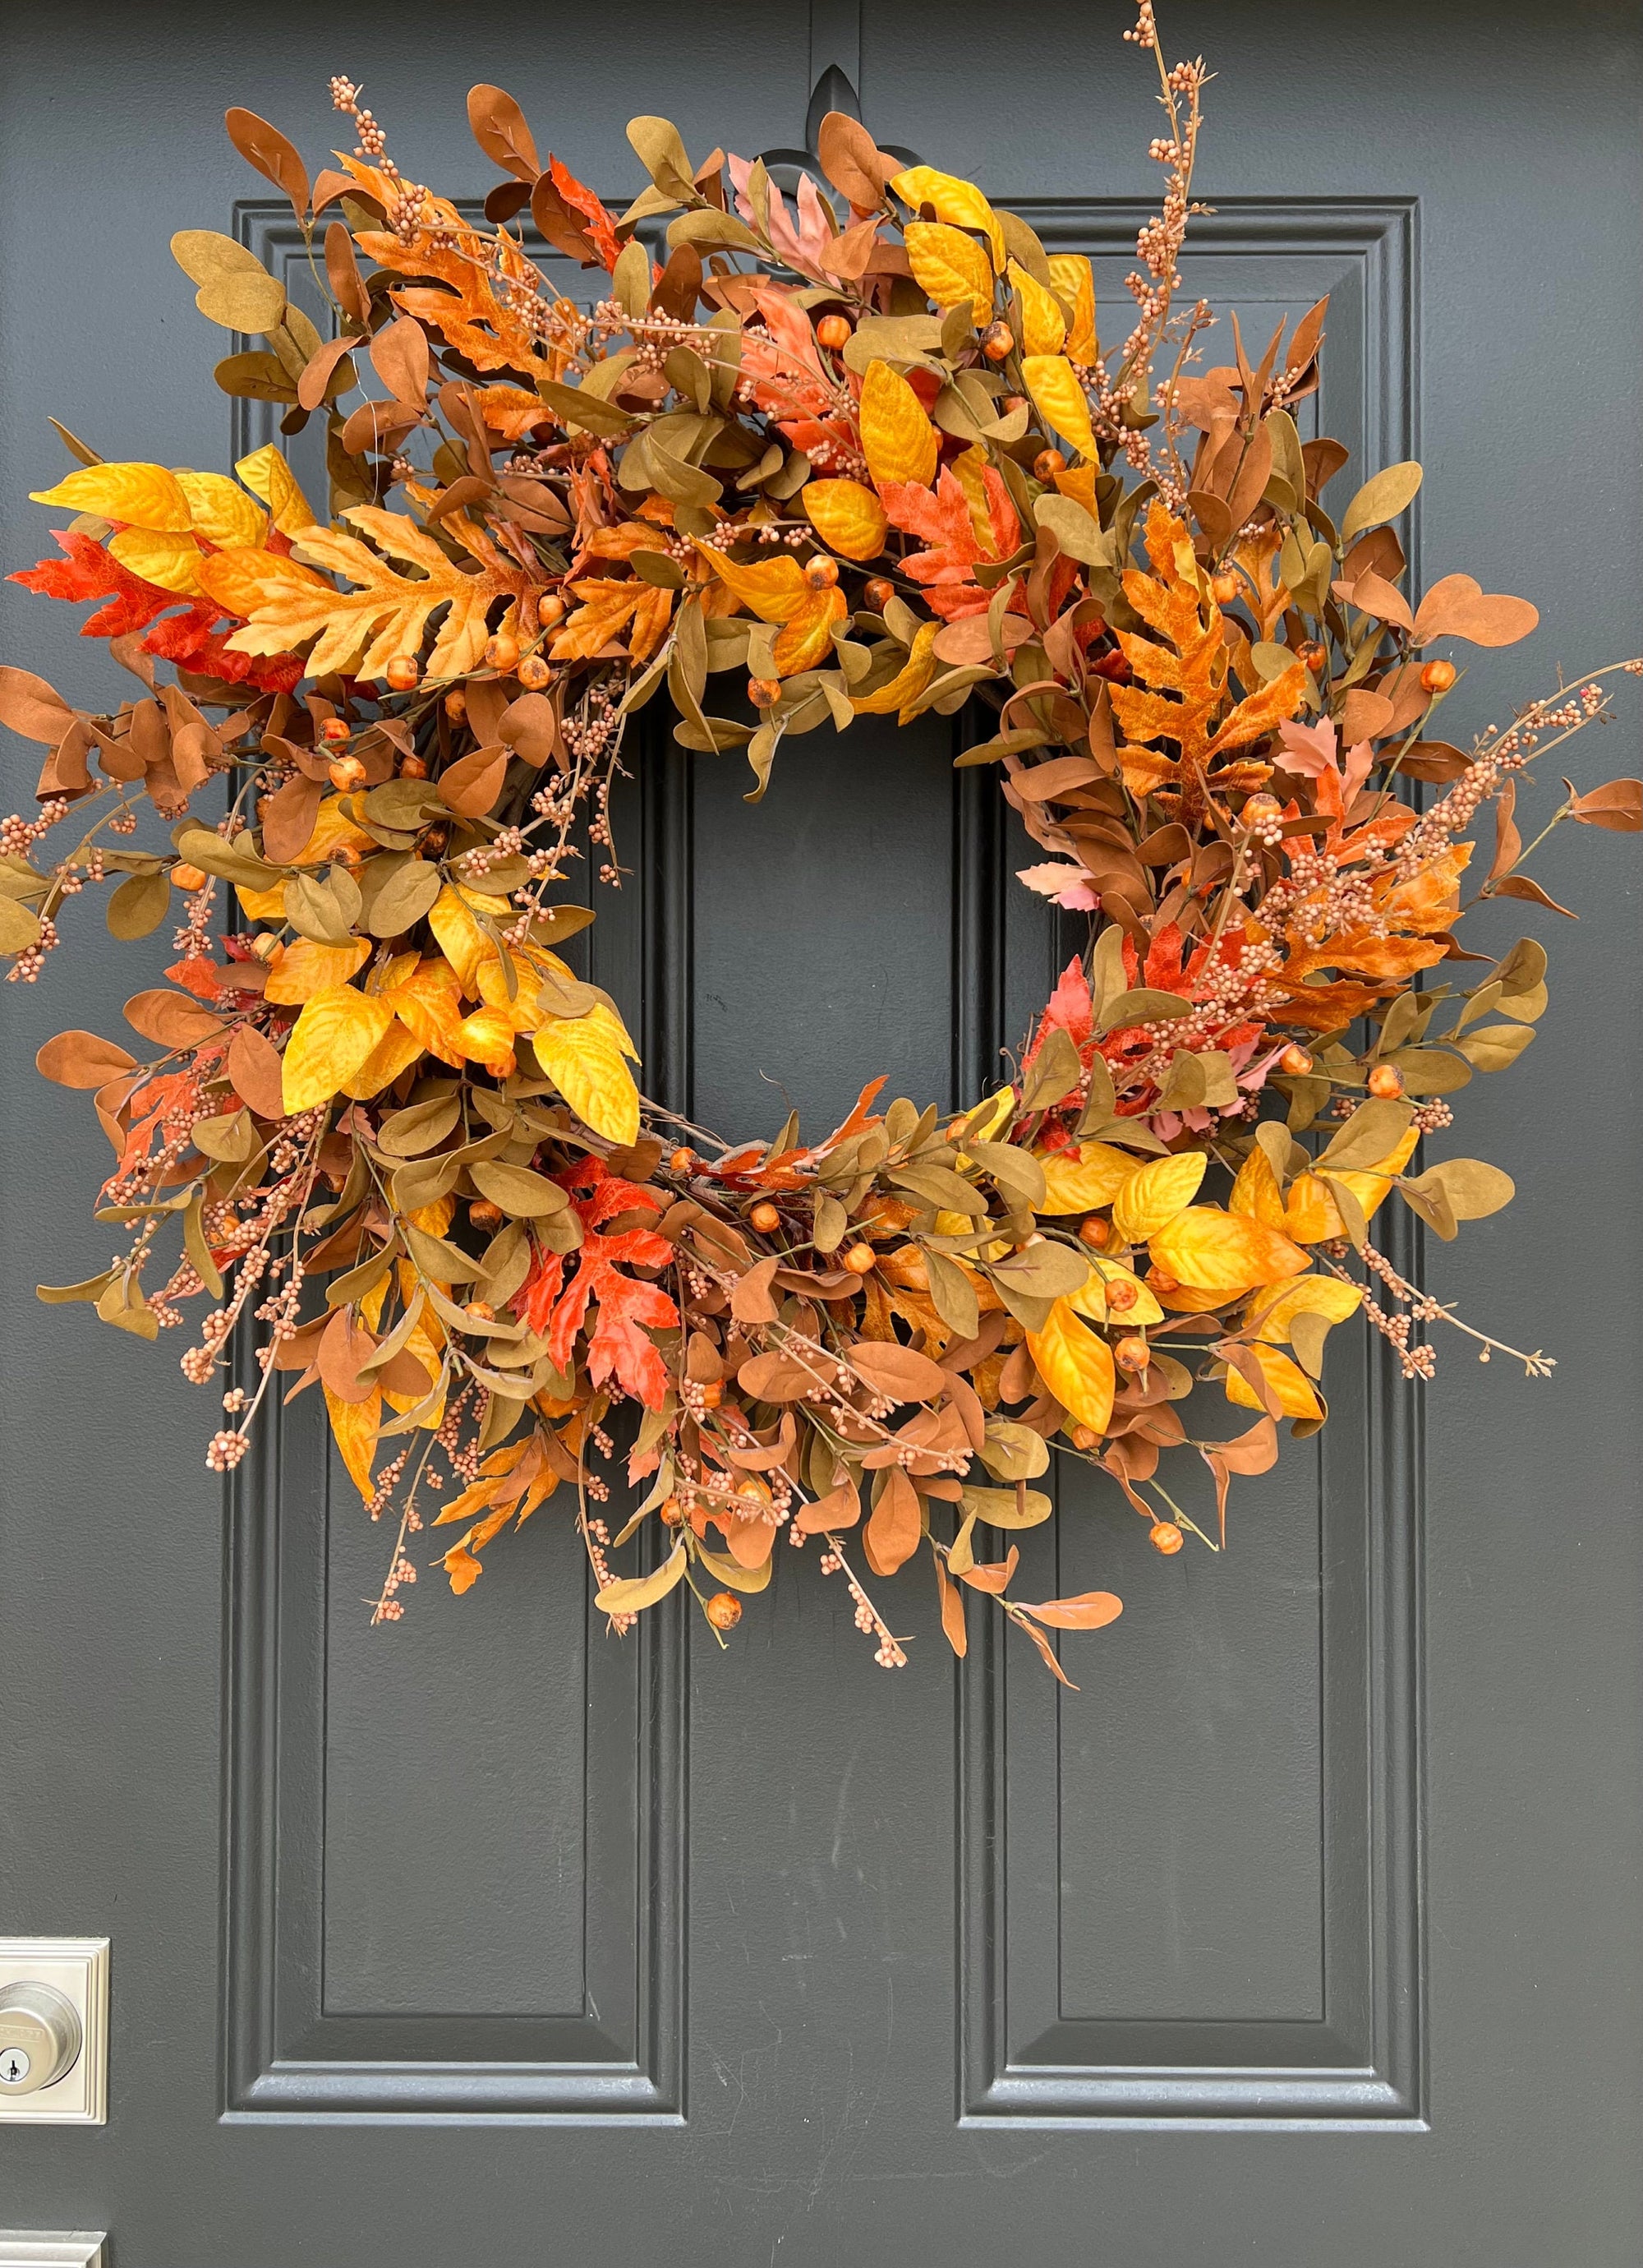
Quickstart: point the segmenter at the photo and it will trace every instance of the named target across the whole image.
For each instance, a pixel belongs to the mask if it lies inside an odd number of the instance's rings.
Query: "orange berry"
[[[1328,650],[1320,641],[1311,640],[1304,643],[1298,651],[1298,658],[1312,674],[1321,677],[1328,672]]]
[[[1126,1313],[1136,1304],[1139,1295],[1138,1286],[1128,1278],[1121,1276],[1105,1283],[1103,1287],[1108,1307],[1117,1313]]]
[[[746,1474],[737,1482],[733,1494],[753,1507],[766,1508],[771,1505],[772,1498],[770,1488],[757,1475]]]
[[[766,708],[773,706],[781,697],[781,686],[778,680],[752,677],[749,681],[747,689],[749,701],[756,707]]]
[[[266,962],[273,958],[281,949],[279,939],[273,932],[262,932],[252,939],[252,950],[258,959]]]
[[[688,1146],[678,1146],[671,1152],[668,1162],[671,1170],[678,1174],[688,1174],[693,1170],[696,1162],[695,1153]]]
[[[550,595],[539,600],[537,607],[537,616],[539,625],[545,630],[553,628],[563,620],[568,611],[566,601],[558,596]]]
[[[1147,1280],[1151,1289],[1161,1297],[1169,1297],[1179,1289],[1179,1282],[1170,1275],[1155,1266],[1148,1272]]]
[[[488,639],[484,651],[484,659],[488,666],[498,672],[510,672],[518,661],[520,650],[517,639],[510,635],[500,634]]]
[[[350,755],[338,759],[328,766],[328,777],[334,787],[345,794],[363,785],[367,777],[366,765],[357,757]]]
[[[518,664],[517,674],[521,685],[526,691],[540,691],[551,681],[552,672],[548,664],[539,654],[533,653],[525,656]]]
[[[414,753],[403,758],[399,768],[400,777],[412,779],[425,779],[428,776],[428,765],[424,759]]]
[[[781,1215],[778,1207],[769,1200],[761,1200],[752,1207],[749,1217],[752,1226],[761,1234],[770,1234],[781,1226]]]
[[[876,1264],[877,1256],[872,1247],[865,1242],[858,1242],[852,1245],[842,1256],[842,1264],[850,1272],[863,1277],[873,1270]]]
[[[1119,1367],[1143,1373],[1149,1365],[1149,1351],[1146,1338],[1138,1335],[1128,1335],[1119,1339],[1113,1349],[1114,1358]]]
[[[346,745],[351,736],[351,729],[344,719],[334,717],[326,720],[320,729],[320,739],[326,745],[335,747]]]
[[[1282,818],[1282,807],[1276,797],[1265,792],[1258,792],[1248,798],[1243,808],[1242,817],[1245,826],[1266,828]]]
[[[703,1384],[700,1389],[700,1397],[702,1404],[706,1410],[715,1410],[720,1407],[723,1397],[723,1389],[722,1381],[714,1381]]]
[[[865,585],[863,594],[869,607],[875,611],[882,614],[896,594],[894,584],[885,578],[877,577],[869,580]]]
[[[1033,463],[1033,472],[1036,479],[1046,483],[1053,482],[1056,475],[1067,469],[1067,460],[1062,452],[1053,447],[1046,447],[1036,454]]]
[[[460,724],[465,721],[467,714],[467,698],[465,691],[460,688],[451,690],[445,697],[443,705],[445,715],[454,724]]]
[[[390,659],[384,673],[387,683],[392,690],[404,691],[413,689],[420,681],[421,667],[418,659],[412,655],[398,655]]]
[[[1297,1043],[1292,1043],[1286,1047],[1280,1059],[1280,1068],[1291,1076],[1304,1076],[1312,1070],[1314,1059],[1309,1051]]]
[[[362,864],[362,854],[357,848],[350,844],[343,844],[337,847],[331,854],[332,864],[350,869]]]
[[[1367,1086],[1370,1095],[1382,1099],[1396,1099],[1404,1093],[1404,1081],[1401,1072],[1392,1064],[1377,1064],[1368,1073]]]
[[[704,1610],[708,1620],[715,1630],[727,1632],[739,1623],[743,1611],[740,1601],[731,1592],[722,1591],[715,1594],[708,1601]]]
[[[811,557],[806,563],[803,571],[807,583],[814,589],[819,590],[833,586],[839,582],[839,569],[837,562],[830,556],[819,555]]]
[[[852,335],[852,325],[844,315],[836,313],[823,316],[817,325],[817,335],[821,346],[836,350],[841,349],[847,343]]]
[[[682,1524],[684,1514],[680,1501],[677,1495],[669,1495],[663,1502],[659,1509],[661,1521],[665,1527],[676,1528]]]
[[[1002,415],[1009,416],[1027,407],[1026,398],[1019,394],[1010,394],[1004,397],[1001,405]]]
[[[495,1309],[492,1304],[482,1300],[475,1300],[466,1303],[463,1312],[471,1321],[477,1322],[487,1322],[495,1320]]]
[[[1083,1223],[1079,1231],[1081,1240],[1097,1249],[1104,1248],[1111,1243],[1113,1233],[1110,1222],[1097,1218],[1091,1218]]]
[[[1155,1549],[1163,1556],[1171,1556],[1182,1550],[1185,1541],[1183,1532],[1175,1522],[1168,1521],[1159,1521],[1153,1525],[1149,1531],[1149,1540]]]
[[[1221,570],[1211,579],[1211,591],[1217,606],[1224,608],[1235,602],[1240,595],[1242,582],[1236,572],[1230,570]]]
[[[1434,695],[1445,693],[1454,686],[1458,674],[1455,665],[1449,660],[1439,659],[1426,663],[1419,674],[1422,690]]]
[[[1013,352],[1016,342],[1010,328],[1001,321],[994,321],[987,326],[981,335],[982,351],[988,360],[1001,364]]]
[[[1073,1425],[1069,1432],[1069,1439],[1076,1448],[1087,1451],[1095,1447],[1100,1440],[1101,1436],[1087,1425],[1080,1423]]]
[[[469,1219],[475,1228],[483,1231],[494,1231],[501,1226],[503,1217],[501,1207],[489,1199],[480,1199],[473,1202],[469,1208]]]
[[[206,873],[195,865],[183,861],[172,867],[170,877],[172,886],[185,892],[194,892],[202,887],[207,880]]]

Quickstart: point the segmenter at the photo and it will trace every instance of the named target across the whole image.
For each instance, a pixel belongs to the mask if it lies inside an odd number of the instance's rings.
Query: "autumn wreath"
[[[90,1091],[116,1154],[97,1219],[129,1226],[130,1249],[87,1283],[41,1290],[150,1340],[207,1302],[182,1371],[223,1396],[208,1463],[232,1469],[268,1396],[320,1386],[341,1454],[371,1514],[398,1521],[377,1617],[396,1618],[424,1525],[458,1528],[442,1564],[461,1592],[493,1538],[563,1490],[614,1628],[685,1583],[722,1633],[770,1579],[774,1542],[816,1539],[887,1666],[905,1653],[863,1583],[928,1555],[953,1648],[965,1651],[964,1586],[985,1593],[1056,1668],[1047,1629],[1100,1626],[1120,1611],[1110,1593],[1027,1603],[988,1537],[1048,1520],[1053,1454],[1102,1469],[1167,1552],[1223,1541],[1228,1479],[1272,1464],[1280,1418],[1318,1427],[1324,1336],[1361,1310],[1414,1379],[1431,1375],[1430,1322],[1494,1349],[1376,1248],[1374,1216],[1392,1195],[1445,1239],[1513,1194],[1493,1165],[1414,1152],[1451,1125],[1451,1094],[1522,1053],[1546,1000],[1544,951],[1525,939],[1497,961],[1455,942],[1463,895],[1552,903],[1526,873],[1513,803],[1530,766],[1606,711],[1602,670],[1460,748],[1434,731],[1463,646],[1516,641],[1536,610],[1451,571],[1414,600],[1396,525],[1421,482],[1413,462],[1341,486],[1346,449],[1302,434],[1326,309],[1208,366],[1209,309],[1180,295],[1205,68],[1164,65],[1149,6],[1126,38],[1158,62],[1163,208],[1140,233],[1127,337],[1103,347],[1089,261],[1056,253],[966,180],[891,157],[837,113],[790,200],[760,162],[690,154],[662,118],[628,129],[652,184],[618,217],[550,155],[499,88],[473,89],[473,130],[505,176],[478,220],[402,173],[354,85],[332,82],[356,147],[313,181],[286,137],[245,109],[227,114],[235,145],[290,197],[334,314],[324,338],[243,244],[204,230],[172,240],[208,319],[265,342],[218,364],[224,388],[325,423],[330,491],[322,519],[273,446],[220,474],[108,461],[64,431],[77,468],[34,499],[67,515],[54,557],[11,579],[74,602],[139,686],[116,713],[88,713],[21,669],[0,671],[0,717],[47,749],[37,816],[4,821],[0,937],[16,981],[40,976],[66,901],[100,882],[119,940],[180,923],[168,981],[126,1006],[148,1053],[67,1031],[40,1050],[47,1076]],[[1043,856],[1021,880],[1091,924],[1007,1080],[956,1117],[867,1088],[832,1135],[724,1144],[641,1098],[622,1010],[560,955],[592,915],[568,890],[579,858],[618,882],[610,800],[634,712],[666,691],[686,749],[746,752],[756,800],[787,738],[987,702],[997,729],[958,761],[989,766]],[[1549,819],[1637,831],[1643,787],[1625,780],[1564,795]],[[526,210],[540,239],[609,280],[590,308],[553,293],[524,247]],[[1160,1478],[1170,1454],[1208,1465],[1221,1515],[1200,1528]],[[613,1415],[627,1410],[632,1517],[608,1528]],[[655,1520],[648,1572],[618,1575],[612,1554]],[[1495,845],[1475,884],[1473,826],[1491,804]],[[242,1384],[230,1347],[255,1323],[260,1353]],[[136,843],[143,797],[170,843]],[[1227,1439],[1204,1403],[1248,1413]]]

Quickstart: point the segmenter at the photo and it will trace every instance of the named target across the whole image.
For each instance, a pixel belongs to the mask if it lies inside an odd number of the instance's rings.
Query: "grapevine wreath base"
[[[61,553],[11,579],[95,610],[84,625],[139,682],[115,713],[90,713],[24,670],[0,671],[0,718],[47,748],[37,817],[4,821],[0,939],[17,981],[41,976],[68,901],[105,883],[109,930],[132,944],[180,920],[166,982],[127,1004],[143,1052],[71,1030],[40,1050],[47,1076],[90,1092],[116,1156],[96,1215],[130,1239],[90,1281],[41,1291],[150,1340],[206,1305],[181,1369],[224,1401],[208,1463],[233,1469],[266,1401],[319,1387],[348,1471],[395,1535],[376,1617],[397,1618],[425,1526],[456,1529],[441,1564],[464,1592],[494,1539],[554,1496],[570,1506],[613,1630],[685,1583],[720,1634],[768,1582],[780,1536],[844,1580],[882,1664],[906,1659],[869,1582],[927,1560],[954,1650],[965,1649],[965,1590],[984,1593],[1061,1675],[1049,1632],[1110,1622],[1116,1596],[1020,1601],[1010,1533],[1050,1519],[1052,1455],[1099,1467],[1163,1553],[1224,1543],[1228,1483],[1323,1424],[1325,1335],[1360,1312],[1423,1380],[1434,1322],[1501,1347],[1400,1276],[1373,1240],[1389,1199],[1446,1238],[1510,1198],[1503,1171],[1448,1152],[1453,1094],[1523,1053],[1546,1001],[1544,951],[1526,939],[1498,960],[1457,943],[1459,916],[1482,898],[1558,908],[1524,866],[1551,827],[1643,825],[1637,780],[1566,791],[1525,850],[1514,806],[1532,767],[1607,712],[1603,670],[1457,747],[1436,725],[1466,652],[1526,636],[1536,609],[1451,571],[1415,598],[1397,528],[1422,478],[1410,462],[1348,482],[1339,442],[1301,439],[1295,412],[1317,387],[1323,304],[1251,359],[1235,319],[1219,361],[1179,278],[1207,72],[1163,63],[1149,6],[1126,39],[1158,65],[1163,204],[1139,236],[1128,335],[1101,343],[1091,272],[961,179],[891,158],[837,113],[790,202],[758,162],[690,153],[664,119],[628,129],[652,185],[614,217],[489,85],[468,99],[476,139],[502,171],[480,226],[401,172],[352,84],[332,82],[355,147],[312,181],[292,144],[250,111],[227,114],[238,149],[290,196],[335,316],[324,339],[245,247],[206,230],[172,239],[208,320],[261,342],[217,365],[223,388],[326,424],[330,497],[322,519],[272,446],[222,473],[108,461],[60,427],[77,466],[42,492]],[[727,1145],[641,1099],[621,1011],[560,955],[590,915],[566,894],[577,858],[619,882],[610,813],[630,717],[665,689],[686,749],[746,753],[756,801],[784,744],[873,716],[993,705],[997,732],[958,761],[989,766],[1043,856],[1020,880],[1091,924],[1007,1080],[956,1117],[868,1086],[840,1129]],[[551,247],[609,277],[590,313],[552,294],[522,247],[525,212]],[[628,1404],[637,1511],[609,1532],[612,1425]],[[227,1350],[242,1317],[264,1327],[252,1389],[231,1383]],[[1216,1512],[1200,1528],[1179,1506],[1181,1461],[1213,1474]],[[619,1574],[617,1554],[652,1519],[667,1530],[650,1573]],[[144,803],[171,841],[137,842]],[[664,265],[635,232],[664,222]]]

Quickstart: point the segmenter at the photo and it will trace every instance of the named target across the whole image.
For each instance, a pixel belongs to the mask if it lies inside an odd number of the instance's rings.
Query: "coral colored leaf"
[[[1035,1209],[1042,1214],[1053,1215],[1087,1211],[1111,1204],[1136,1170],[1133,1157],[1104,1142],[1093,1141],[1040,1158],[1047,1189],[1045,1200]]]
[[[31,493],[33,501],[93,514],[114,523],[154,531],[187,532],[193,524],[188,499],[176,475],[160,466],[143,462],[120,462],[78,468],[51,490]]]
[[[1118,1618],[1123,1610],[1122,1601],[1111,1593],[1095,1591],[1035,1604],[1019,1602],[1018,1610],[1031,1616],[1043,1624],[1060,1628],[1092,1630],[1104,1627]]]
[[[386,1033],[393,1015],[385,1000],[363,994],[350,985],[340,984],[315,995],[302,1007],[282,1057],[282,1091],[286,1114],[295,1114],[328,1101],[356,1075]]]
[[[1061,354],[1024,357],[1022,364],[1023,379],[1034,404],[1045,423],[1073,443],[1082,455],[1094,461],[1097,453],[1083,391],[1070,364]]]
[[[1202,1152],[1188,1152],[1153,1160],[1133,1170],[1112,1203],[1112,1219],[1115,1231],[1126,1243],[1146,1241],[1189,1204],[1201,1183],[1208,1161]]]
[[[594,1132],[620,1145],[631,1145],[638,1137],[640,1116],[638,1092],[622,1056],[632,1051],[618,1018],[601,1002],[580,1018],[551,1018],[532,1035],[532,1047],[541,1068],[583,1123]]]
[[[1026,1344],[1040,1378],[1073,1418],[1098,1435],[1104,1432],[1111,1418],[1116,1383],[1113,1359],[1106,1342],[1086,1327],[1067,1299],[1056,1299],[1043,1331],[1026,1333]]]
[[[858,408],[862,446],[871,479],[882,493],[886,482],[912,482],[928,488],[935,477],[939,449],[938,436],[911,384],[886,363],[876,360],[869,364]]]
[[[994,276],[987,254],[972,237],[944,223],[908,222],[904,233],[905,247],[916,283],[939,307],[969,302],[974,323],[980,328],[991,320]]]
[[[859,563],[876,559],[884,549],[889,525],[883,505],[870,490],[853,480],[810,481],[801,492],[801,501],[808,517],[828,548],[841,556]]]
[[[1149,1235],[1150,1248],[1155,1265],[1190,1288],[1227,1296],[1302,1273],[1309,1263],[1308,1255],[1280,1231],[1251,1217],[1225,1213],[1215,1208],[1193,1206],[1184,1211]]]

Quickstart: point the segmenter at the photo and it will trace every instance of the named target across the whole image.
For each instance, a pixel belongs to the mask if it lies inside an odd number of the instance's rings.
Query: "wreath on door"
[[[1559,908],[1528,873],[1514,803],[1533,765],[1607,712],[1603,670],[1457,747],[1436,728],[1464,651],[1521,639],[1536,609],[1452,571],[1414,599],[1397,527],[1422,479],[1412,461],[1341,484],[1347,451],[1296,422],[1317,385],[1324,304],[1251,355],[1234,318],[1218,360],[1180,277],[1207,71],[1164,62],[1148,4],[1126,39],[1158,64],[1162,207],[1139,234],[1126,336],[1099,338],[1094,274],[962,179],[886,154],[853,118],[830,114],[795,193],[734,154],[695,158],[661,117],[628,128],[652,184],[619,217],[550,154],[500,88],[473,89],[469,120],[503,176],[478,221],[402,172],[353,84],[331,82],[356,146],[314,180],[284,135],[243,108],[226,115],[238,151],[289,195],[336,321],[325,339],[247,247],[209,230],[172,239],[208,320],[263,342],[217,364],[227,393],[281,406],[283,433],[324,420],[330,496],[322,518],[272,445],[223,473],[109,461],[60,427],[77,468],[34,499],[64,515],[55,556],[11,579],[95,610],[84,625],[141,682],[115,713],[88,712],[25,670],[0,670],[3,721],[47,747],[36,815],[3,822],[0,937],[15,982],[42,976],[68,901],[100,884],[116,939],[174,928],[174,961],[124,1012],[144,1049],[68,1030],[40,1051],[46,1076],[90,1092],[116,1156],[96,1211],[130,1241],[89,1281],[40,1290],[145,1339],[184,1331],[183,1373],[223,1401],[207,1463],[231,1471],[268,1401],[319,1387],[347,1470],[394,1536],[376,1618],[398,1618],[424,1528],[457,1528],[439,1563],[464,1592],[498,1533],[562,1495],[616,1631],[684,1584],[721,1637],[769,1581],[779,1538],[843,1580],[881,1664],[906,1660],[876,1583],[926,1559],[956,1653],[979,1591],[1062,1674],[1050,1633],[1110,1623],[1117,1596],[1020,1600],[1013,1533],[1052,1518],[1052,1458],[1097,1467],[1166,1553],[1224,1545],[1227,1488],[1323,1424],[1325,1336],[1361,1311],[1412,1380],[1430,1377],[1436,1322],[1544,1376],[1549,1359],[1505,1347],[1400,1273],[1374,1239],[1389,1199],[1448,1239],[1513,1195],[1499,1167],[1447,1152],[1454,1094],[1524,1052],[1546,1000],[1544,950],[1525,939],[1498,960],[1456,942],[1460,914],[1482,898]],[[1006,1079],[956,1116],[868,1085],[827,1137],[722,1141],[642,1097],[623,1010],[561,954],[591,916],[571,886],[621,880],[611,805],[634,712],[666,691],[686,749],[746,755],[753,802],[802,735],[990,703],[997,729],[956,761],[990,768],[1038,851],[1022,884],[1091,923]],[[1625,779],[1564,794],[1529,849],[1562,821],[1637,832],[1643,786]],[[554,292],[524,248],[525,212],[551,247],[609,278],[590,311]],[[611,1533],[612,1417],[631,1404],[633,1515]],[[1194,1521],[1177,1470],[1203,1465],[1215,1510]],[[649,1572],[620,1573],[619,1550],[655,1522]],[[135,842],[144,802],[170,843]]]

